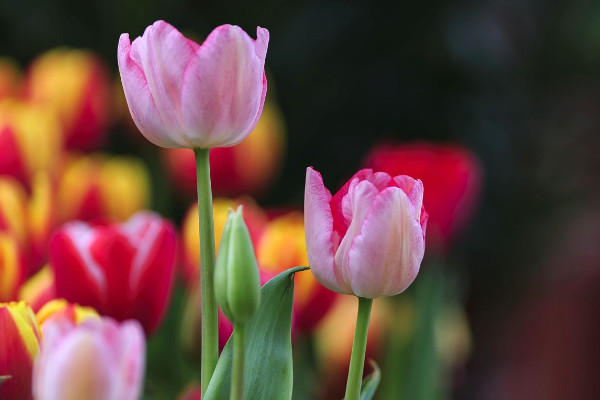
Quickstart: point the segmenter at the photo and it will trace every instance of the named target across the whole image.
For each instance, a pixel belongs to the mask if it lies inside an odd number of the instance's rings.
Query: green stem
[[[202,353],[201,366],[201,392],[203,398],[218,360],[218,320],[217,307],[214,290],[215,245],[213,215],[212,196],[210,176],[209,149],[199,149],[194,149],[196,160],[198,199],[199,230],[200,238],[201,284],[201,301],[202,305],[201,316],[202,329],[201,348]]]
[[[236,325],[233,334],[234,339],[233,354],[232,379],[230,400],[243,400],[244,388],[245,350],[246,352],[245,343],[246,330],[244,325]]]
[[[345,400],[360,400],[360,395],[361,387],[367,341],[368,330],[372,304],[373,300],[359,297],[358,313],[357,317],[354,340],[346,389]]]
[[[405,388],[405,398],[413,400],[431,400],[439,399],[443,389],[440,385],[440,362],[435,346],[435,321],[444,303],[444,271],[435,265],[428,265],[421,273],[415,287],[416,314],[417,312],[415,335],[413,340],[408,379]]]

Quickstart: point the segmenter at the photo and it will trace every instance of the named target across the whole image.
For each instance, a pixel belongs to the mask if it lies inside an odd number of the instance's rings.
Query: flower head
[[[121,35],[118,47],[118,63],[125,94],[134,122],[147,139],[160,147],[205,148],[233,146],[241,141],[250,133],[257,123],[263,108],[267,86],[264,66],[269,37],[268,29],[257,27],[257,40],[251,39],[239,26],[225,25],[217,27],[201,45],[185,37],[171,25],[163,21],[158,21],[146,28],[143,35],[131,42],[127,33]]]
[[[393,177],[385,173],[364,169],[356,173],[333,197],[325,187],[320,174],[311,168],[307,168],[305,199],[305,224],[308,259],[314,276],[322,284],[333,291],[369,298],[395,295],[405,290],[416,277],[424,254],[427,214],[422,207],[423,187],[422,182],[403,175]]]

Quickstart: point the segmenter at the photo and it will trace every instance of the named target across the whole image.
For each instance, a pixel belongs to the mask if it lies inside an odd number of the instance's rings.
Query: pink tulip
[[[424,254],[427,214],[423,208],[423,185],[420,181],[404,175],[392,177],[385,173],[364,169],[356,173],[333,197],[325,187],[321,175],[310,167],[307,170],[305,194],[305,228],[308,260],[315,278],[322,284],[333,291],[368,298],[395,295],[405,290],[416,277]]]
[[[141,396],[145,362],[145,340],[142,328],[136,321],[128,321],[118,324],[109,318],[86,320],[77,326],[66,318],[51,321],[45,326],[43,346],[35,364],[33,378],[33,392],[36,400],[60,400],[77,399],[100,400],[138,400]]]
[[[157,21],[146,29],[142,37],[136,38],[131,44],[128,33],[120,36],[118,48],[118,63],[126,99],[134,121],[141,132],[148,140],[161,147],[188,148],[207,148],[232,146],[240,142],[253,130],[261,114],[267,89],[267,84],[264,67],[269,38],[269,30],[257,27],[257,40],[252,39],[239,26],[225,25],[216,28],[201,45],[185,37],[173,27],[164,21]]]

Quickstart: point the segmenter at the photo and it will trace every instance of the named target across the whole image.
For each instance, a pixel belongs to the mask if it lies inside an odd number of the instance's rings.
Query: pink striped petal
[[[369,212],[363,223],[360,234],[355,237],[348,254],[348,261],[351,277],[352,292],[357,296],[371,298],[383,296],[391,296],[402,292],[412,283],[418,272],[424,253],[424,241],[419,219],[414,219],[415,211],[407,196],[401,188],[391,187],[381,192],[375,199]]]
[[[307,254],[312,273],[319,282],[331,290],[342,293],[345,291],[340,287],[335,276],[334,267],[334,244],[332,243],[333,227],[333,219],[330,206],[331,196],[330,192],[325,188],[321,175],[316,171],[309,167],[306,174],[304,209],[305,231]]]

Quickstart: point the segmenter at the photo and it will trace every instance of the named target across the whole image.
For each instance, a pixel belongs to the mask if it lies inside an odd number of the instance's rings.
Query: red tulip
[[[483,176],[481,164],[475,155],[467,149],[463,147],[449,145],[442,145],[423,142],[417,143],[378,146],[372,149],[365,160],[365,166],[377,171],[382,171],[392,175],[403,174],[409,175],[422,180],[426,190],[424,205],[429,215],[428,228],[428,243],[432,244],[439,249],[446,249],[453,238],[465,227],[472,215],[480,194]]]
[[[148,334],[154,331],[164,315],[170,295],[173,280],[176,249],[176,235],[173,226],[158,215],[148,212],[135,213],[126,223],[95,227],[80,221],[65,224],[54,236],[50,245],[50,262],[55,273],[56,291],[57,296],[81,305],[93,307],[102,315],[107,315],[121,321],[130,318],[139,320]]]

